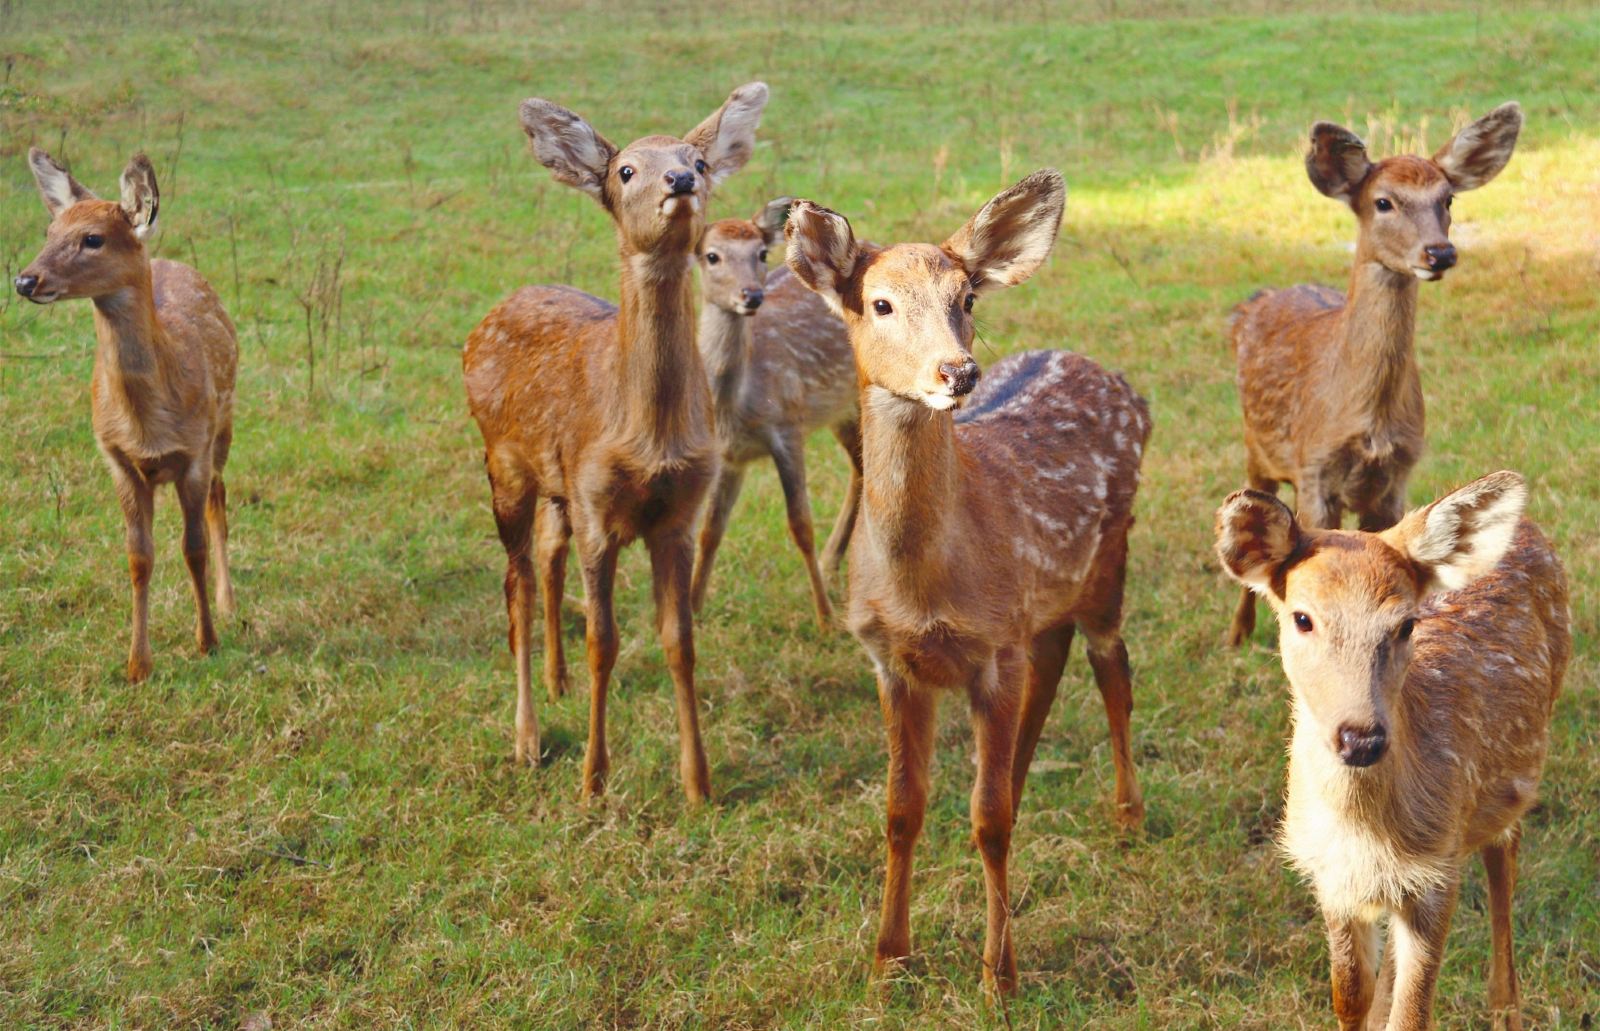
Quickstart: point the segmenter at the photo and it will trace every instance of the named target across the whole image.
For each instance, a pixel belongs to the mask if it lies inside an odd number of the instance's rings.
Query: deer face
[[[780,198],[771,202],[753,220],[729,219],[716,222],[707,228],[697,249],[704,301],[731,313],[746,316],[753,315],[763,302],[770,249],[782,241],[783,223],[792,199]]]
[[[1265,597],[1277,614],[1280,626],[1280,656],[1296,700],[1297,720],[1310,720],[1317,734],[1347,767],[1364,768],[1380,761],[1386,752],[1395,706],[1411,660],[1414,634],[1423,602],[1433,594],[1463,587],[1495,567],[1510,545],[1526,499],[1526,486],[1517,474],[1502,471],[1483,478],[1406,517],[1384,533],[1307,530],[1299,527],[1288,508],[1270,494],[1240,491],[1228,498],[1216,517],[1217,551],[1227,573]]]
[[[789,267],[802,282],[825,298],[846,323],[862,382],[939,411],[958,407],[976,384],[980,371],[970,352],[973,336],[972,309],[980,293],[1025,281],[1047,258],[1059,229],[1066,189],[1058,171],[1048,169],[1037,172],[995,197],[942,245],[900,244],[882,249],[860,248],[846,218],[806,201],[796,201],[786,227]]]
[[[142,238],[156,219],[158,200],[153,170],[142,154],[136,157],[122,174],[123,202],[99,200],[42,150],[30,150],[30,164],[46,207],[52,215],[44,248],[13,282],[19,294],[35,303],[44,304],[63,299],[104,297],[136,283],[147,268]]]

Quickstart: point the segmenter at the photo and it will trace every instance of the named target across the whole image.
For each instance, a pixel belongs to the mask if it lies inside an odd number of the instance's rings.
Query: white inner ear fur
[[[1428,568],[1434,580],[1436,592],[1459,590],[1493,569],[1509,549],[1525,506],[1527,489],[1521,478],[1511,473],[1497,473],[1468,485],[1421,512],[1422,526],[1405,537],[1404,550],[1416,562]]]
[[[561,181],[585,192],[598,199],[602,198],[604,178],[615,151],[583,118],[568,110],[544,100],[534,98],[523,102],[520,113],[523,126],[530,138],[536,158]]]
[[[1065,201],[1065,184],[1054,170],[1040,170],[991,200],[960,230],[945,243],[960,258],[973,283],[976,292],[1014,286],[1026,281],[1048,259],[1058,234]]]
[[[705,159],[709,167],[707,177],[713,187],[744,166],[753,152],[756,132],[770,93],[765,84],[757,82],[741,87],[732,94],[721,111],[714,138],[704,148]]]
[[[807,204],[797,204],[791,208],[786,230],[789,265],[798,278],[820,296],[838,314],[843,314],[842,299],[838,293],[838,285],[853,272],[858,255],[852,232],[847,220],[835,214],[826,214]]]

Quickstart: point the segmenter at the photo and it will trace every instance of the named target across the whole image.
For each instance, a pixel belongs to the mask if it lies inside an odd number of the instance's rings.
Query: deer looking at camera
[[[1457,253],[1448,236],[1453,195],[1489,183],[1509,162],[1522,124],[1521,108],[1514,102],[1503,105],[1462,130],[1430,159],[1406,155],[1371,163],[1363,142],[1347,129],[1322,121],[1313,126],[1306,168],[1313,185],[1326,196],[1347,202],[1359,220],[1359,232],[1348,294],[1312,284],[1260,292],[1236,308],[1229,321],[1245,427],[1248,481],[1251,488],[1275,494],[1280,481],[1293,484],[1301,519],[1315,528],[1339,528],[1345,508],[1357,513],[1361,530],[1376,531],[1394,525],[1405,509],[1406,481],[1424,446],[1424,404],[1413,344],[1419,281],[1439,281],[1457,262]],[[1227,643],[1241,645],[1253,634],[1256,611],[1252,594],[1245,590],[1233,619]]]
[[[237,351],[235,329],[215,293],[195,269],[171,260],[150,260],[143,242],[158,217],[159,193],[153,167],[142,153],[132,158],[121,175],[121,202],[98,199],[43,150],[29,150],[29,164],[51,219],[44,248],[14,281],[18,294],[39,305],[75,298],[92,299],[97,343],[92,380],[92,424],[96,441],[109,466],[124,517],[133,599],[132,638],[126,672],[130,681],[143,681],[153,669],[148,634],[148,589],[154,565],[153,520],[155,487],[173,483],[183,516],[183,550],[197,609],[196,639],[201,652],[213,652],[218,644],[206,588],[208,553],[216,561],[216,608],[225,616],[235,609],[226,549],[228,529],[223,471],[230,450]]]
[[[781,243],[790,197],[771,201],[751,220],[727,219],[709,225],[698,249],[703,295],[698,346],[710,377],[719,435],[724,445],[723,462],[701,533],[691,595],[696,612],[703,606],[716,554],[750,463],[769,456],[774,461],[785,496],[789,529],[806,565],[819,627],[830,626],[832,610],[815,554],[803,445],[808,432],[827,425],[852,462],[847,495],[823,554],[823,564],[836,573],[853,527],[860,495],[859,419],[855,363],[844,325],[823,300],[781,267],[767,275],[768,249]]]
[[[710,190],[748,161],[769,89],[759,81],[735,89],[723,106],[682,138],[652,134],[619,149],[577,115],[544,99],[529,99],[521,106],[521,120],[538,160],[562,182],[595,197],[615,223],[621,269],[620,308],[567,286],[521,288],[488,314],[464,344],[463,368],[470,409],[482,432],[495,518],[508,559],[505,589],[517,674],[516,759],[537,764],[540,740],[532,702],[531,649],[535,543],[543,577],[546,686],[553,700],[565,690],[567,678],[561,638],[560,612],[569,540],[575,541],[586,595],[587,651],[591,683],[589,732],[581,787],[584,798],[603,792],[609,764],[605,736],[607,691],[618,648],[612,593],[620,548],[642,537],[651,557],[658,630],[675,690],[682,781],[691,802],[709,797],[709,776],[698,724],[689,587],[692,557],[692,521],[719,464],[710,395],[695,341],[691,270]]]
[[[1430,1027],[1435,984],[1466,858],[1477,850],[1487,871],[1492,944],[1488,995],[1498,1023],[1521,1028],[1511,942],[1511,912],[1521,817],[1533,804],[1548,745],[1549,721],[1571,651],[1567,587],[1561,564],[1535,525],[1522,517],[1527,488],[1516,473],[1499,472],[1473,482],[1379,533],[1308,528],[1270,494],[1244,490],[1229,497],[1216,516],[1217,551],[1228,574],[1265,598],[1279,617],[1282,662],[1293,693],[1294,720],[1282,845],[1294,864],[1313,883],[1326,921],[1333,969],[1333,1004],[1342,1028],[1410,1030]],[[1392,916],[1381,976],[1375,976],[1378,915]]]
[[[913,848],[923,826],[937,700],[942,689],[963,691],[970,706],[978,763],[970,814],[985,873],[988,906],[983,981],[1004,992],[1016,986],[1007,881],[1010,839],[1029,764],[1055,694],[1075,628],[1082,628],[1111,729],[1118,822],[1132,828],[1144,815],[1127,741],[1132,682],[1120,627],[1127,543],[1142,451],[1151,427],[1146,404],[1123,379],[1068,351],[1033,352],[1001,360],[981,382],[971,351],[975,297],[1025,281],[1048,258],[1062,217],[1066,189],[1058,171],[1036,172],[997,196],[942,245],[908,243],[881,248],[858,244],[844,216],[797,200],[786,227],[789,268],[842,315],[849,332],[859,369],[864,491],[851,545],[849,625],[872,659],[888,738],[887,873],[874,970],[882,972],[909,954],[909,896]]]

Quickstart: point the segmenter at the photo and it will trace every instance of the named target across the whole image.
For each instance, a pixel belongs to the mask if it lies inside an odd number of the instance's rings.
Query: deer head
[[[40,305],[62,299],[103,297],[135,284],[149,269],[142,240],[154,225],[159,207],[159,193],[152,165],[142,153],[132,157],[121,176],[121,202],[101,201],[43,150],[31,148],[28,159],[42,199],[52,217],[44,248],[13,282],[19,294]]]
[[[714,223],[707,228],[697,249],[705,301],[734,314],[747,316],[753,314],[763,302],[769,249],[782,242],[784,222],[793,198],[783,197],[770,202],[750,220],[728,219]]]

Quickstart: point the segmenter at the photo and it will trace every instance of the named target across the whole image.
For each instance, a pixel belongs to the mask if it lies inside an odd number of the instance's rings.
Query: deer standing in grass
[[[1313,126],[1306,168],[1313,185],[1326,196],[1347,202],[1358,218],[1359,232],[1348,294],[1313,284],[1260,292],[1236,308],[1229,322],[1245,426],[1248,482],[1251,488],[1275,494],[1280,481],[1293,484],[1300,517],[1315,528],[1339,528],[1345,508],[1357,513],[1361,530],[1378,531],[1394,525],[1405,509],[1406,481],[1424,446],[1424,403],[1414,349],[1418,281],[1438,281],[1458,261],[1448,235],[1453,194],[1489,183],[1509,161],[1523,121],[1519,105],[1507,102],[1457,134],[1430,159],[1403,154],[1372,164],[1362,141],[1347,129],[1323,121]],[[1252,592],[1244,591],[1233,619],[1227,643],[1241,645],[1253,634],[1256,612]]]
[[[1333,1004],[1342,1028],[1409,1030],[1430,1027],[1434,989],[1466,858],[1477,850],[1487,872],[1492,944],[1488,996],[1499,1025],[1521,1028],[1511,941],[1511,909],[1522,815],[1532,806],[1547,752],[1550,717],[1571,651],[1567,587],[1560,561],[1534,524],[1522,517],[1527,488],[1517,474],[1499,471],[1462,488],[1379,533],[1307,528],[1275,497],[1255,490],[1234,493],[1217,513],[1217,550],[1227,573],[1267,600],[1279,617],[1282,662],[1292,688],[1294,720],[1282,845],[1296,867],[1313,882],[1326,921],[1332,965]],[[1381,974],[1375,977],[1378,916],[1391,915]]]
[[[911,243],[879,248],[858,244],[845,217],[805,201],[796,201],[786,227],[789,268],[839,312],[849,330],[859,370],[864,486],[861,512],[852,535],[848,624],[872,659],[888,737],[887,874],[874,969],[882,974],[909,954],[909,900],[913,848],[923,826],[938,693],[952,688],[967,694],[978,761],[970,815],[985,874],[987,902],[983,982],[1004,992],[1016,985],[1006,873],[1011,835],[1029,765],[1056,692],[1075,628],[1082,629],[1110,723],[1118,823],[1133,828],[1144,815],[1128,744],[1132,680],[1120,628],[1127,544],[1142,452],[1150,427],[1147,406],[1124,380],[1067,351],[1034,352],[1003,359],[981,383],[971,350],[976,295],[1023,282],[1048,258],[1062,217],[1066,189],[1059,172],[1043,169],[995,197],[941,246]]]
[[[567,286],[524,287],[499,305],[470,333],[462,361],[470,409],[482,432],[495,521],[509,560],[505,582],[511,648],[517,664],[516,759],[536,764],[541,753],[532,697],[531,646],[535,548],[543,579],[546,686],[553,700],[567,687],[560,617],[569,540],[575,542],[586,595],[587,653],[591,681],[590,716],[582,785],[584,798],[603,792],[609,765],[605,734],[607,692],[618,649],[612,591],[620,548],[640,537],[650,553],[658,630],[675,690],[682,781],[691,802],[709,797],[709,775],[698,724],[689,590],[692,558],[692,522],[719,463],[710,396],[695,340],[691,270],[710,190],[748,161],[769,90],[759,81],[736,89],[722,107],[682,138],[652,134],[619,149],[577,115],[546,100],[529,99],[520,112],[536,158],[562,182],[595,197],[615,223],[622,275],[620,308]]]
[[[860,448],[855,361],[843,323],[820,297],[806,288],[784,266],[767,275],[768,249],[781,243],[790,197],[771,201],[753,220],[726,219],[708,226],[699,248],[703,296],[698,343],[711,380],[718,431],[724,447],[723,462],[701,532],[692,590],[693,606],[698,613],[705,599],[715,557],[749,464],[764,457],[773,458],[784,493],[790,531],[807,567],[818,625],[826,629],[832,621],[832,610],[815,553],[804,456],[805,436],[823,425],[832,430],[851,461],[850,486],[823,554],[823,564],[836,573],[855,520],[860,494]]]
[[[14,281],[18,294],[39,305],[78,297],[92,299],[97,342],[92,381],[92,424],[96,441],[109,466],[126,524],[126,544],[133,596],[132,638],[126,672],[130,681],[143,681],[153,669],[148,634],[148,588],[154,565],[153,520],[155,487],[173,483],[183,516],[183,550],[197,609],[196,639],[201,652],[213,652],[218,644],[206,587],[208,553],[216,565],[216,608],[225,616],[235,609],[226,551],[228,529],[223,471],[230,450],[237,349],[235,329],[216,295],[195,269],[171,260],[150,260],[143,242],[157,220],[159,193],[153,168],[143,153],[132,158],[121,175],[121,202],[100,200],[43,150],[29,150],[29,164],[51,219],[44,248]]]

